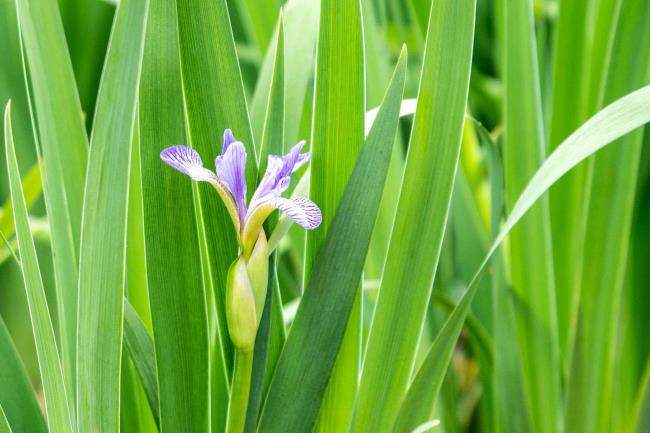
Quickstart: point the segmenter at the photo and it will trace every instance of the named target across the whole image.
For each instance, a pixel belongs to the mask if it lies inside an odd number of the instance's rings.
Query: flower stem
[[[245,425],[247,409],[251,380],[253,361],[253,351],[247,352],[237,350],[235,354],[235,365],[232,386],[227,415],[226,430],[227,433],[243,433]]]

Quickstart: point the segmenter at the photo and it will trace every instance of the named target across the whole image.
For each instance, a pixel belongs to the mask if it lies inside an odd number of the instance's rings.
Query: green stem
[[[226,426],[226,433],[244,433],[251,380],[251,376],[253,363],[253,352],[246,352],[237,350],[235,354],[235,366],[233,376],[232,389],[229,403]]]

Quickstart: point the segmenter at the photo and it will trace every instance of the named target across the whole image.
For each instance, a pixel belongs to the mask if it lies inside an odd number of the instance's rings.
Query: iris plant
[[[284,156],[270,155],[265,173],[249,203],[246,203],[247,189],[245,174],[247,154],[243,143],[236,140],[230,129],[225,129],[222,151],[216,159],[216,174],[204,167],[202,159],[194,149],[186,146],[175,146],[165,149],[161,154],[162,160],[179,171],[189,176],[196,181],[208,182],[216,189],[227,208],[237,233],[239,241],[245,255],[249,254],[257,239],[263,223],[273,210],[278,209],[306,229],[313,229],[319,226],[321,219],[321,212],[315,204],[306,198],[285,198],[280,196],[290,186],[290,176],[310,160],[311,153],[300,153],[305,144],[304,140],[299,142]]]
[[[272,155],[268,157],[267,168],[257,188],[248,203],[246,178],[245,174],[247,154],[243,143],[236,140],[229,128],[224,133],[222,152],[215,160],[216,173],[206,168],[198,152],[187,146],[173,146],[161,151],[161,159],[170,166],[198,181],[210,183],[217,191],[225,205],[233,222],[240,248],[240,254],[230,268],[226,285],[226,318],[231,339],[237,351],[232,393],[228,414],[227,429],[228,433],[239,433],[243,431],[249,390],[253,348],[264,305],[268,281],[268,248],[263,223],[276,208],[306,229],[314,229],[320,225],[322,218],[321,212],[317,205],[305,198],[285,198],[281,196],[289,187],[291,175],[308,162],[311,153],[300,153],[306,142],[300,141],[284,156]]]

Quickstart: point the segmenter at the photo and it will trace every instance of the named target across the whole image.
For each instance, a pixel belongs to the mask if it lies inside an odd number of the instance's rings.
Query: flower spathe
[[[164,162],[195,180],[211,183],[220,195],[229,212],[238,233],[238,238],[245,251],[250,251],[256,242],[263,223],[273,210],[277,209],[283,212],[294,221],[306,229],[313,229],[319,226],[322,220],[321,212],[316,204],[305,198],[285,198],[280,196],[289,187],[291,175],[310,160],[310,152],[300,153],[306,142],[302,141],[297,144],[285,156],[269,155],[266,171],[249,203],[246,203],[247,189],[245,173],[247,154],[243,143],[236,140],[230,129],[225,129],[222,150],[215,162],[216,173],[204,167],[203,162],[198,152],[187,146],[172,146],[162,151],[160,155]]]

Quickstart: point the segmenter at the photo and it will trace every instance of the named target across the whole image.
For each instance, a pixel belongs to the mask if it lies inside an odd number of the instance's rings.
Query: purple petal
[[[271,154],[268,158],[267,168],[264,175],[253,196],[250,203],[250,210],[252,211],[261,203],[267,201],[272,198],[277,197],[285,190],[288,188],[290,179],[288,178],[283,181],[279,176],[283,166],[283,162],[282,158],[272,155]]]
[[[203,163],[199,154],[193,149],[187,146],[178,145],[167,148],[162,151],[160,155],[161,159],[166,163],[177,170],[189,176],[196,181],[210,181],[215,179],[215,174],[211,171],[203,167]]]
[[[223,143],[221,155],[223,156],[231,144],[236,141],[231,129],[226,129],[224,130],[223,139]]]
[[[314,229],[320,225],[322,220],[322,215],[320,210],[317,205],[308,199],[299,197],[298,198],[288,199],[279,197],[272,200],[272,204],[279,210],[283,212],[294,221],[306,229]]]
[[[216,162],[217,174],[219,178],[232,194],[235,200],[237,206],[240,219],[243,222],[246,215],[246,185],[245,172],[247,155],[243,143],[236,141],[229,144],[224,154],[216,158]]]
[[[305,141],[303,140],[292,147],[288,154],[282,157],[283,162],[283,166],[279,176],[284,177],[289,176],[296,171],[310,159],[311,153],[309,152],[301,154],[300,151],[305,146]]]

